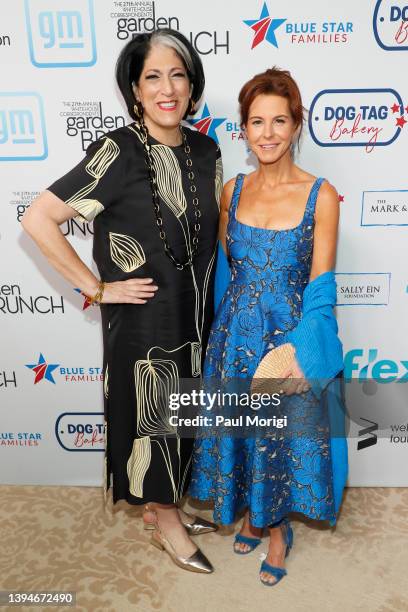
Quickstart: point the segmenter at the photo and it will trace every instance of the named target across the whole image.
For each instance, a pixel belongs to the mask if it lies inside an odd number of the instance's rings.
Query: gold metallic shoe
[[[183,557],[178,555],[171,544],[164,536],[157,526],[151,537],[151,543],[160,550],[165,550],[176,565],[185,570],[200,573],[211,573],[215,570],[212,565],[199,548],[197,548],[196,552],[188,558]]]
[[[147,505],[146,505],[143,512],[143,526],[144,530],[155,530],[157,523],[157,519],[156,512],[153,510]],[[155,516],[155,520],[153,522],[149,521],[147,521],[145,515],[148,513],[152,514]]]
[[[190,535],[198,535],[217,531],[219,526],[203,518],[197,516],[193,516],[187,515],[190,519],[188,523],[183,522],[183,524],[187,530]]]
[[[186,514],[190,517],[188,523],[182,522],[187,531],[189,535],[193,536],[207,533],[211,532],[215,532],[219,529],[217,525],[203,518]],[[143,515],[144,530],[154,530],[156,527],[156,521],[152,522],[147,521],[145,517],[146,513],[156,514],[154,510],[150,509],[146,504]]]

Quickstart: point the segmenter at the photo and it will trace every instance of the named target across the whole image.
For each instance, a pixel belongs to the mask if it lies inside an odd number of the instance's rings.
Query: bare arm
[[[226,239],[226,235],[228,220],[228,216],[229,208],[234,187],[235,179],[230,179],[224,186],[221,197],[220,206],[219,231],[219,239],[222,245],[225,254],[227,254]]]
[[[99,281],[81,259],[61,231],[59,226],[66,221],[76,215],[76,211],[66,204],[59,198],[49,191],[45,191],[37,197],[23,216],[22,225],[24,229],[36,243],[49,262],[72,286],[80,288],[85,295],[92,296],[96,294]],[[145,303],[147,298],[152,297],[157,288],[151,284],[152,279],[131,279],[124,281],[107,283],[102,302],[107,303],[133,303],[140,304]]]
[[[326,182],[320,188],[316,205],[315,214],[314,242],[310,280],[311,281],[321,274],[334,269],[335,264],[337,241],[339,214],[339,204],[337,192],[333,186]],[[299,393],[308,390],[309,386],[299,365],[295,358],[292,363],[283,374],[283,378],[292,378],[294,381],[287,382],[283,387],[286,394]]]
[[[315,216],[314,242],[310,281],[314,279],[321,274],[334,269],[336,256],[337,241],[339,217],[339,204],[337,190],[330,184],[325,182],[320,189],[316,205]]]

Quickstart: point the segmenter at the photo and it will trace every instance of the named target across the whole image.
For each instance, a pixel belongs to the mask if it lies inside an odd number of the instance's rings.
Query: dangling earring
[[[133,109],[138,121],[140,122],[143,118],[143,107],[140,102],[141,101],[137,100],[135,105],[134,105]]]
[[[195,113],[196,109],[196,105],[195,101],[191,98],[190,99],[189,109],[188,113],[189,115],[193,115]]]

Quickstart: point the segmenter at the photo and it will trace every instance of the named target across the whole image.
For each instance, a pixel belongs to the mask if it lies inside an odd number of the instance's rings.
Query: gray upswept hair
[[[151,41],[151,45],[160,45],[168,47],[173,49],[183,60],[186,66],[189,73],[193,76],[195,75],[195,70],[193,62],[188,48],[184,45],[182,41],[178,40],[175,36],[159,29],[152,34]]]

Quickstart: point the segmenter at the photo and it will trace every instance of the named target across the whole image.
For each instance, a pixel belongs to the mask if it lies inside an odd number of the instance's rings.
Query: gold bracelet
[[[105,282],[101,281],[100,281],[98,285],[98,289],[96,293],[93,297],[89,297],[90,303],[90,305],[98,305],[102,302],[105,286]]]

